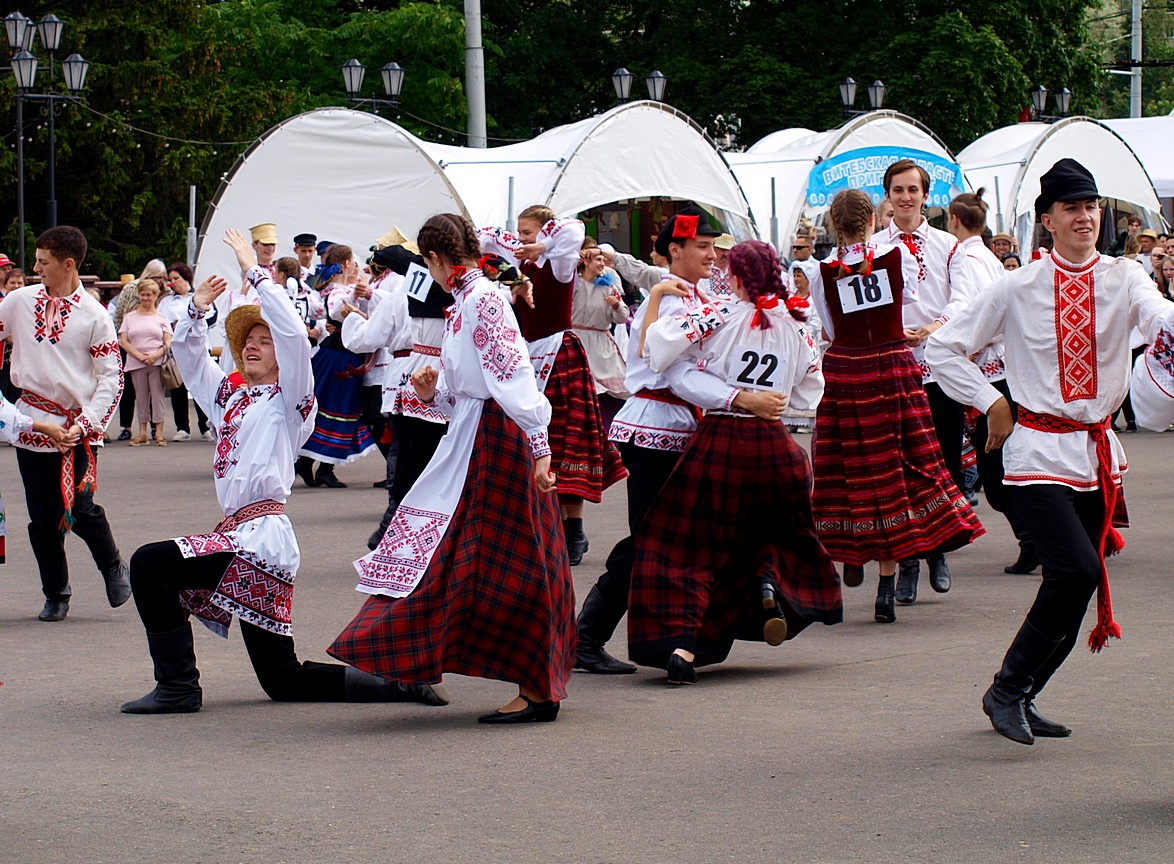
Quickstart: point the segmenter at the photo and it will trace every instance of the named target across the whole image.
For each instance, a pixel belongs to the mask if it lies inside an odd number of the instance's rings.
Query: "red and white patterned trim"
[[[529,441],[532,453],[535,459],[551,455],[551,450],[547,431],[545,428],[527,433],[527,437]]]
[[[670,430],[653,427],[638,426],[614,419],[609,432],[609,440],[618,443],[630,443],[642,448],[661,451],[683,452],[691,441],[695,433],[691,431]]]
[[[1059,381],[1063,402],[1094,399],[1098,390],[1098,372],[1096,330],[1095,277],[1091,267],[1083,272],[1075,273],[1063,267],[1053,254],[1057,264],[1054,276],[1055,329],[1058,347]]]
[[[91,345],[88,350],[91,356],[96,359],[110,355],[119,356],[119,345],[117,341],[109,341]]]

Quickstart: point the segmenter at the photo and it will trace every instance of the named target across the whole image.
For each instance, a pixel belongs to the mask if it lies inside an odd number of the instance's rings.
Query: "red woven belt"
[[[76,492],[97,492],[96,462],[88,436],[83,436],[81,443],[87,457],[87,468],[80,481],[75,482],[73,453],[62,454],[62,461],[60,485],[64,510],[58,527],[63,535],[71,530],[75,520],[72,512]],[[23,390],[22,400],[29,406],[65,418],[64,426],[68,428],[74,425],[82,413],[80,408],[68,409],[52,400],[28,390]]]
[[[396,359],[401,359],[410,356],[412,352],[411,349],[400,349],[392,352],[392,356]]]
[[[1094,423],[1085,423],[1054,415],[1033,412],[1021,405],[1018,410],[1017,423],[1027,428],[1058,434],[1083,431],[1091,436],[1095,444],[1098,463],[1097,474],[1104,505],[1104,516],[1098,541],[1098,552],[1102,569],[1097,596],[1098,623],[1090,634],[1089,643],[1091,650],[1096,652],[1105,647],[1109,638],[1121,638],[1121,630],[1113,618],[1105,557],[1124,548],[1125,540],[1112,525],[1113,515],[1118,503],[1120,492],[1112,476],[1112,460],[1108,432],[1111,422],[1110,416]]]
[[[414,344],[411,350],[415,353],[423,355],[440,357],[441,353],[441,348],[422,344]]]
[[[249,521],[268,515],[282,515],[285,511],[284,503],[270,499],[266,499],[261,501],[246,505],[223,519],[214,530],[218,533],[224,533],[232,530]]]

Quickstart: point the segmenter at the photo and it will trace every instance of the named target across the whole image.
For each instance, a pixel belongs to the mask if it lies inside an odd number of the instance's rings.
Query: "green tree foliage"
[[[606,110],[616,103],[609,75],[622,65],[634,73],[633,97],[644,98],[644,76],[658,68],[669,78],[666,99],[719,137],[732,115],[740,119],[739,143],[748,144],[777,129],[798,126],[824,130],[843,121],[836,83],[849,74],[862,84],[857,107],[866,105],[865,85],[878,77],[888,84],[886,106],[914,115],[956,150],[992,128],[1014,122],[1035,83],[1074,91],[1073,110],[1094,113],[1101,90],[1100,50],[1090,37],[1087,4],[1076,0],[993,0],[981,3],[946,0],[912,0],[902,4],[841,0],[716,0],[699,7],[693,0],[483,0],[490,144],[517,139]],[[353,56],[368,66],[363,95],[382,95],[378,67],[393,59],[407,70],[398,123],[427,139],[459,144],[465,124],[463,1],[452,0],[163,0],[146,5],[130,0],[22,0],[22,12],[35,20],[52,11],[67,20],[60,58],[76,50],[93,62],[84,106],[69,106],[56,118],[59,218],[85,227],[94,249],[88,269],[108,276],[139,269],[148,257],[178,258],[184,249],[189,184],[199,189],[199,216],[240,154],[270,126],[308,109],[346,103],[339,66]],[[44,118],[30,106],[26,113],[26,212],[31,236],[43,227],[47,144]],[[15,183],[0,189],[0,249],[15,249]],[[15,176],[14,137],[10,130],[0,151],[0,169]],[[0,78],[0,100],[12,108],[12,78]]]

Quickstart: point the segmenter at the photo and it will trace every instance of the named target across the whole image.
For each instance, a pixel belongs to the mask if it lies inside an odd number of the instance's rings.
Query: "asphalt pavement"
[[[615,678],[575,674],[558,722],[517,727],[480,727],[475,716],[507,702],[515,692],[509,684],[448,675],[449,707],[271,703],[257,684],[235,627],[227,643],[196,626],[205,707],[199,714],[161,717],[123,716],[117,706],[152,687],[150,660],[133,602],[112,611],[83,543],[68,540],[74,592],[70,617],[57,625],[35,620],[43,599],[27,538],[22,489],[11,448],[0,448],[0,481],[8,516],[8,557],[0,581],[0,862],[348,862],[813,862],[999,862],[1127,864],[1174,861],[1174,733],[1170,490],[1174,472],[1174,434],[1123,435],[1130,456],[1128,548],[1110,563],[1114,604],[1125,637],[1097,656],[1080,646],[1037,703],[1045,715],[1073,726],[1074,736],[1023,747],[993,733],[978,703],[1038,586],[1038,576],[1004,576],[1016,550],[1007,525],[983,503],[978,510],[990,533],[950,559],[955,588],[936,596],[923,575],[921,597],[890,626],[874,623],[875,565],[860,588],[845,589],[845,623],[814,627],[779,648],[740,642],[723,665],[702,670],[698,686],[671,689],[655,669]],[[289,506],[304,558],[296,589],[295,636],[302,659],[328,660],[323,651],[361,605],[351,564],[376,524],[387,495],[370,487],[383,469],[377,456],[338,469],[349,489],[296,489]],[[106,508],[125,556],[144,543],[214,527],[219,518],[210,471],[212,445],[194,441],[161,448],[109,445],[100,460],[99,502]],[[586,513],[591,549],[574,573],[580,599],[595,581],[612,544],[626,532],[622,485]],[[612,651],[626,657],[622,625]]]

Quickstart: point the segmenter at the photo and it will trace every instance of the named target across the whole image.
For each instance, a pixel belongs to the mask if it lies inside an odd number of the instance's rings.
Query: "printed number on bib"
[[[835,280],[843,313],[848,314],[891,304],[894,300],[887,270],[878,270],[867,274],[855,274]]]
[[[740,389],[758,390],[787,391],[789,378],[786,358],[749,345],[738,345],[731,355],[727,383]]]
[[[405,274],[405,289],[409,298],[422,302],[426,300],[432,281],[431,274],[427,268],[417,263],[412,263]]]

